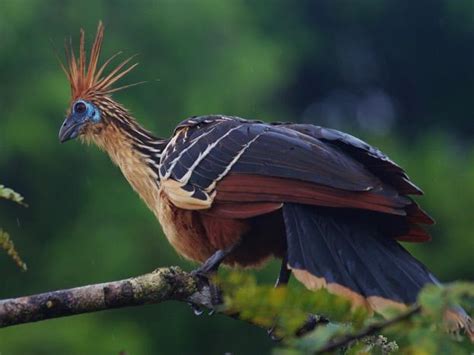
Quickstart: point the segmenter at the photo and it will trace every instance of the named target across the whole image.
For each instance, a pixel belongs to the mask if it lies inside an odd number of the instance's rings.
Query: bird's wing
[[[274,125],[232,117],[220,116],[207,116],[188,119],[178,126],[172,139],[164,151],[160,163],[160,176],[163,189],[177,207],[188,209],[211,209],[216,213],[222,208],[228,216],[249,215],[250,203],[256,214],[274,209],[286,202],[344,208],[356,208],[405,216],[413,202],[388,182],[385,182],[358,159],[339,147],[303,130],[307,125]]]
[[[277,124],[302,133],[308,135],[339,148],[355,159],[363,163],[366,168],[377,176],[383,181],[388,183],[396,188],[399,193],[406,194],[421,195],[423,193],[421,189],[411,182],[405,171],[382,152],[378,149],[359,139],[351,135],[336,130],[308,124],[278,123]]]

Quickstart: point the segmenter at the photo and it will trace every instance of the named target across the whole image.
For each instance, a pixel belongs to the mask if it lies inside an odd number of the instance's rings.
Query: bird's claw
[[[194,314],[194,315],[199,316],[204,312],[201,307],[191,302],[188,302],[188,304],[191,308]]]
[[[188,303],[188,304],[191,308],[195,316],[201,316],[204,312],[203,308],[193,303],[189,302]],[[210,308],[209,313],[208,311],[208,316],[211,316],[215,314],[216,310],[215,308]]]

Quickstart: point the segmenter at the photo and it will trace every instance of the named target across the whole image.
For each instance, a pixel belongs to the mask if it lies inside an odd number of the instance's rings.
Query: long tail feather
[[[373,310],[377,311],[388,305],[397,305],[401,306],[414,303],[421,288],[428,283],[437,283],[436,278],[417,260],[392,238],[381,236],[376,224],[370,220],[374,216],[339,216],[317,207],[297,204],[285,204],[283,208],[287,236],[289,265],[294,271],[297,278],[312,288],[326,287],[331,291],[347,296],[357,304],[362,304]]]

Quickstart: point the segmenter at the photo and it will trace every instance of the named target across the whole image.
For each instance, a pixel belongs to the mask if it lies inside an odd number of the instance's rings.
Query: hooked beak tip
[[[61,126],[58,136],[60,143],[64,143],[69,140],[73,139],[77,137],[79,132],[80,124],[72,122],[69,120],[67,118]]]

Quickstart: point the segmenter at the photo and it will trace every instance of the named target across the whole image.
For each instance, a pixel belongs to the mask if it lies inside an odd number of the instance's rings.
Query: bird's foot
[[[214,307],[223,304],[223,300],[221,291],[210,281],[210,278],[216,274],[218,269],[220,265],[226,257],[228,255],[232,252],[239,243],[238,243],[225,249],[218,250],[213,254],[199,267],[191,272],[191,276],[192,275],[199,279],[203,286],[208,288],[210,296],[210,311],[209,315],[212,315],[215,311]],[[195,314],[199,315],[203,313],[201,309],[195,305],[191,305]]]
[[[208,285],[209,295],[209,303],[204,307],[188,301],[188,304],[191,308],[195,316],[201,316],[205,311],[211,317],[216,311],[218,306],[220,306],[223,304],[223,300],[221,291],[213,284],[209,283]]]
[[[210,265],[206,262],[198,268],[192,271],[191,270],[191,275],[197,277],[202,286],[207,287],[209,291],[209,300],[210,302],[208,315],[213,315],[216,311],[215,307],[222,305],[223,301],[222,294],[220,290],[217,286],[212,283],[210,279],[216,274],[216,270],[213,265]],[[195,315],[198,316],[202,315],[205,311],[201,307],[193,303],[189,303]]]
[[[209,287],[209,289],[211,293],[211,300],[213,305],[215,302],[213,301],[218,301],[218,299],[216,299],[212,298],[214,295],[215,296],[218,290],[216,286],[211,282],[211,278],[217,274],[217,270],[213,268],[213,265],[209,266],[206,262],[198,268],[192,271],[191,272],[190,274],[195,277],[198,278],[199,282],[201,282],[203,286]]]

